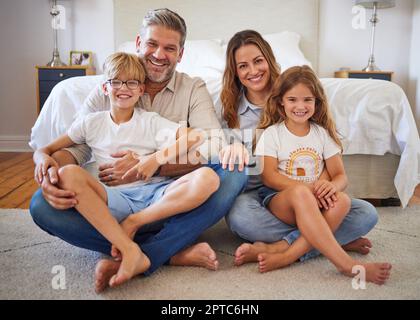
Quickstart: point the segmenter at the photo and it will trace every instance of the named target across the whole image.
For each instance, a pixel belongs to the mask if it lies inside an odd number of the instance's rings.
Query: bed
[[[219,115],[221,108],[219,96],[226,48],[226,41],[237,31],[247,28],[255,29],[262,33],[272,47],[282,70],[294,65],[308,64],[317,72],[318,64],[318,20],[319,0],[267,0],[263,2],[250,0],[246,2],[246,10],[242,9],[244,1],[232,0],[228,2],[221,0],[170,0],[140,1],[114,0],[115,49],[130,52],[134,52],[134,38],[137,32],[140,17],[150,8],[168,7],[180,13],[186,21],[189,31],[182,62],[177,66],[178,71],[201,77],[206,83]],[[394,83],[378,80],[346,79],[323,78],[321,80],[326,91],[337,127],[343,138],[345,167],[350,180],[348,192],[353,197],[378,199],[399,198],[403,207],[407,205],[416,187],[420,182],[420,143],[418,133],[408,100],[403,90]],[[64,132],[71,124],[84,99],[91,90],[102,81],[101,75],[67,79],[61,82],[55,87],[46,102],[32,130],[30,146],[34,149],[38,148]],[[197,10],[206,14],[197,16]]]

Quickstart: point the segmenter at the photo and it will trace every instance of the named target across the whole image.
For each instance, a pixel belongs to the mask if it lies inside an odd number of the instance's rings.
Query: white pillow
[[[224,53],[221,46],[222,40],[216,39],[211,40],[186,40],[184,46],[184,52],[181,61],[177,66],[177,71],[185,73],[193,77],[197,76],[204,79],[221,77],[223,73],[225,64],[224,57]],[[118,51],[130,53],[136,53],[135,43],[134,41],[130,41],[121,44],[118,48]]]
[[[299,44],[301,36],[295,32],[285,31],[283,32],[263,35],[264,38],[270,45],[277,61],[281,67],[281,71],[283,72],[287,69],[293,66],[309,65],[312,69],[312,65],[310,61],[306,59],[304,55],[300,49]]]

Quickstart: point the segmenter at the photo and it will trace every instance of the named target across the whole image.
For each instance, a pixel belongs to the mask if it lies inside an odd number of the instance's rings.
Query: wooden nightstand
[[[370,72],[364,71],[344,70],[342,71],[336,71],[334,75],[337,78],[349,78],[370,79],[376,79],[381,80],[392,81],[392,78],[393,72],[385,71],[374,71]]]
[[[37,87],[37,111],[39,115],[41,109],[49,95],[54,86],[61,81],[73,77],[91,75],[95,75],[95,69],[90,66],[70,66],[56,67],[40,66],[36,66],[37,72],[36,71],[37,79],[36,83]]]

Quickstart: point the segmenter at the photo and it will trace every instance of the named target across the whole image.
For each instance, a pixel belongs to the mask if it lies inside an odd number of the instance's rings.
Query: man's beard
[[[140,55],[140,57],[143,61],[145,64],[147,76],[148,80],[158,83],[166,82],[166,81],[170,80],[173,75],[175,71],[176,65],[172,66],[168,64],[164,70],[163,72],[155,71],[154,71],[152,66],[148,63],[149,58],[148,58],[144,56]]]

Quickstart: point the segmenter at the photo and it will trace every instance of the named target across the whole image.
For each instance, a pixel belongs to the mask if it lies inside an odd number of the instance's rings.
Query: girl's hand
[[[50,156],[46,154],[42,156],[42,160],[35,166],[34,174],[34,178],[37,183],[41,186],[45,176],[48,174],[48,169],[54,167],[57,171],[59,168],[59,166],[57,162]]]
[[[158,162],[156,157],[156,153],[153,154],[147,157],[142,157],[139,163],[129,170],[122,176],[122,180],[126,179],[130,180],[135,177],[136,180],[141,180],[148,181],[155,173],[159,168],[160,167],[160,163]]]
[[[221,162],[223,169],[226,169],[229,164],[229,171],[234,171],[234,165],[236,164],[240,165],[238,166],[239,171],[243,171],[245,165],[249,165],[249,154],[246,148],[240,143],[236,142],[223,148],[219,153],[219,158]]]
[[[318,203],[318,206],[327,210],[330,208],[334,207],[334,202],[338,201],[337,200],[336,194],[337,190],[336,186],[331,182],[326,180],[319,180],[315,182],[313,187],[313,191]]]

